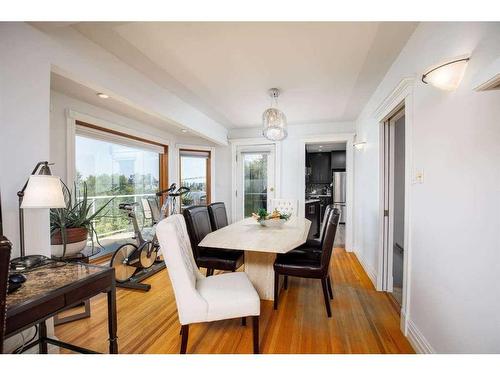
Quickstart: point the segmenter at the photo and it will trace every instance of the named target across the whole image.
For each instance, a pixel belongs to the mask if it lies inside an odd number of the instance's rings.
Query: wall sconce
[[[449,91],[455,90],[459,85],[463,77],[467,65],[470,58],[465,56],[463,57],[459,57],[452,60],[429,69],[427,72],[422,75],[422,81],[426,84],[430,84],[438,88]]]
[[[362,150],[367,142],[363,141],[364,142],[357,142],[353,144],[353,147],[357,150]]]

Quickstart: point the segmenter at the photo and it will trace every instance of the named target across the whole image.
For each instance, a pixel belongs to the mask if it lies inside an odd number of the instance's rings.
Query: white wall
[[[47,41],[42,37],[32,38],[29,28],[23,27],[14,29],[0,22],[0,177],[0,187],[2,203],[3,225],[4,234],[13,244],[12,257],[19,256],[18,203],[16,194],[22,187],[37,162],[49,159],[49,110],[50,70],[49,57],[44,50]],[[25,242],[27,254],[37,254],[50,255],[49,236],[49,219],[48,210],[25,210]],[[22,343],[19,334],[6,341],[4,351],[9,352]],[[30,338],[33,334],[33,328],[24,334]],[[51,321],[48,325],[49,336],[53,331]]]
[[[472,92],[472,82],[476,76],[500,55],[500,23],[422,23],[416,30],[364,109],[356,124],[359,139],[368,141],[364,150],[355,154],[355,245],[358,255],[372,272],[377,269],[379,196],[378,153],[378,125],[373,115],[376,108],[404,77],[413,76],[417,78],[413,93],[413,134],[412,153],[414,170],[424,169],[424,184],[411,185],[411,266],[410,321],[420,332],[428,350],[445,353],[500,352],[500,283],[500,238],[497,233],[500,226],[500,146],[500,91]],[[471,52],[471,59],[461,86],[454,92],[445,92],[419,82],[419,78],[426,68],[444,59]]]

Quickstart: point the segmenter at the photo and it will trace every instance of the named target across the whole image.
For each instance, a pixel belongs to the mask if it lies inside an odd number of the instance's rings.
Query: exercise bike
[[[116,286],[147,291],[150,289],[150,285],[139,282],[156,273],[165,267],[163,261],[158,261],[159,251],[160,247],[155,233],[151,240],[145,240],[143,236],[138,224],[134,208],[139,204],[135,202],[133,203],[123,203],[119,204],[119,209],[125,211],[133,226],[135,243],[127,243],[120,246],[114,253],[109,264],[115,269],[115,278],[118,283]],[[160,212],[160,216],[157,220],[153,220],[155,228],[157,222],[169,215],[176,212],[176,198],[188,193],[190,188],[182,187],[176,190],[176,184],[172,184],[168,189],[155,193],[159,197],[165,195],[165,199]]]

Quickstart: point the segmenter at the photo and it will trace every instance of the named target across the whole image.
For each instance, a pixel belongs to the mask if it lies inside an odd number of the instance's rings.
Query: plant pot
[[[66,251],[63,257],[70,257],[75,255],[82,251],[85,247],[87,243],[88,232],[86,228],[67,228],[66,231]],[[64,249],[61,231],[57,231],[51,238],[51,250],[52,256],[61,258],[63,255]]]

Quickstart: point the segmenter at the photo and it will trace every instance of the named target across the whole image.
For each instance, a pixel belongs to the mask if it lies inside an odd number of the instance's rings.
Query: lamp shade
[[[62,208],[66,207],[65,201],[60,178],[56,176],[46,175],[30,175],[21,206],[21,208]]]
[[[456,89],[459,85],[464,75],[467,64],[468,64],[469,58],[463,58],[454,61],[448,62],[430,70],[423,75],[422,80],[424,82],[432,85],[443,90],[452,91]]]

